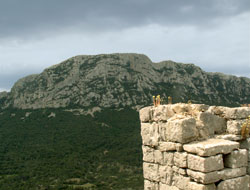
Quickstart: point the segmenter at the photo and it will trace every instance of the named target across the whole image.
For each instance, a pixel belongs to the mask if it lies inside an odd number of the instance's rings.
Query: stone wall
[[[144,107],[140,112],[143,157],[144,190],[250,190],[250,155],[249,151],[250,147],[250,138],[243,139],[241,135],[241,127],[250,113],[250,108],[243,107],[237,108],[210,106],[199,104],[186,104],[178,103],[178,104]]]

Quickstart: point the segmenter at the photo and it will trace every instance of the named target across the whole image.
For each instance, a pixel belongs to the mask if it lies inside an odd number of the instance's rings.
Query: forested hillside
[[[69,112],[62,109],[15,110],[5,110],[0,113],[0,139],[1,143],[0,150],[0,189],[9,190],[17,189],[18,190],[51,189],[116,189],[142,189],[143,185],[142,176],[142,163],[141,142],[138,113],[132,110],[127,109],[120,111],[110,110],[108,109],[97,114],[94,119],[92,116],[77,115],[78,112]]]

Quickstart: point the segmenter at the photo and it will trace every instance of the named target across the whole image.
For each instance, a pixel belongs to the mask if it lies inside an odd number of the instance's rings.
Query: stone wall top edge
[[[221,106],[211,106],[203,104],[193,104],[181,103],[178,103],[174,104],[170,104],[155,106],[148,106],[143,108],[139,111],[140,117],[141,122],[163,121],[167,121],[167,120],[175,115],[179,115],[178,114],[187,116],[189,115],[193,116],[196,115],[196,116],[201,112],[206,112],[223,118],[227,120],[240,120],[245,119],[250,116],[250,107],[235,107],[233,108]]]
[[[192,106],[190,107],[195,106],[193,107],[198,106],[205,106],[213,108],[218,108],[222,109],[224,108],[234,110],[250,110],[250,107],[235,107],[219,106],[213,105],[201,104],[197,104],[191,103],[193,104],[187,103],[176,103],[172,104],[163,104],[156,106],[147,106],[140,109],[139,111],[145,109],[145,108],[158,109],[162,107],[172,107],[177,105],[188,106]]]

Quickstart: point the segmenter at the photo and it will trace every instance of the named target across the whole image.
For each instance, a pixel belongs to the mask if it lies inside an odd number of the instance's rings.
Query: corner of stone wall
[[[250,108],[244,107],[236,108],[232,108],[217,106],[209,106],[202,104],[186,104],[178,103],[178,104],[144,107],[140,112],[143,159],[144,190],[250,190],[250,176],[250,138],[243,139],[241,135],[241,126],[250,114]]]

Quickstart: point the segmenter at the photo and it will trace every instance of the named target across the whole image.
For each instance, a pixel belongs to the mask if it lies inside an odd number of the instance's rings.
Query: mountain
[[[65,107],[83,107],[87,109],[95,107],[99,110],[103,108],[113,108],[130,107],[137,110],[142,107],[152,104],[152,96],[159,94],[166,99],[169,96],[173,97],[173,102],[186,102],[190,100],[195,103],[200,103],[231,106],[237,106],[241,104],[250,102],[250,80],[249,78],[226,75],[219,73],[209,73],[192,64],[184,64],[171,61],[165,61],[158,63],[153,63],[147,56],[140,54],[103,54],[94,56],[86,55],[76,56],[44,70],[41,74],[31,75],[18,80],[14,85],[8,94],[0,94],[0,101],[1,107],[5,108],[10,107],[26,109],[31,108],[44,108],[48,107],[52,108]]]

